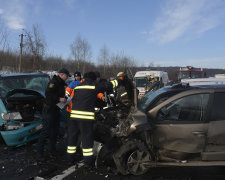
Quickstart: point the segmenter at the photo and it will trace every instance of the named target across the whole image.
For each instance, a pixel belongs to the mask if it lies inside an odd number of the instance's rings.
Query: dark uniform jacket
[[[112,83],[106,80],[107,79],[102,79],[102,77],[99,82],[97,84],[103,93],[104,93],[108,94],[106,95],[113,94],[113,87]],[[96,102],[96,105],[94,105],[98,108],[102,108],[107,106],[107,102],[105,102],[98,98]]]
[[[94,82],[91,80],[87,78],[84,82],[74,88],[74,96],[72,100],[73,104],[72,107],[71,116],[70,114],[71,119],[80,120],[95,120],[94,111],[96,110],[94,110],[97,98],[97,94],[101,92],[102,92],[100,87]]]
[[[112,94],[113,92],[113,86],[111,82],[110,82],[105,79],[103,79],[101,78],[99,82],[97,84],[102,91],[107,93],[108,94]]]
[[[116,91],[116,98],[117,100],[121,100],[122,97],[119,97],[124,93],[127,93],[127,97],[132,103],[134,100],[133,89],[134,89],[132,81],[127,77],[129,76],[124,76],[123,80],[119,79],[120,78],[110,81],[115,89]],[[120,96],[118,96],[119,94]]]
[[[64,98],[65,96],[65,88],[64,88],[66,85],[65,81],[58,76],[54,75],[53,77],[48,84],[48,85],[45,92],[46,98],[45,103],[45,107],[44,105],[45,110],[53,109],[57,109],[59,108],[55,105],[59,102],[59,98]]]

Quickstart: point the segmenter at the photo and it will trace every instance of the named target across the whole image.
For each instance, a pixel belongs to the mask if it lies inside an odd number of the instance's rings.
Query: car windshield
[[[44,92],[50,79],[49,78],[48,76],[8,76],[10,77],[5,77],[0,79],[0,95],[1,97],[5,97],[7,93],[11,90],[16,89],[31,89],[36,91],[40,91]]]
[[[159,89],[155,91],[150,91],[141,98],[138,102],[138,106],[141,110],[145,111],[145,110],[156,97],[161,94],[168,91],[170,88],[170,86],[166,86],[164,87]]]
[[[190,71],[181,71],[180,74],[180,79],[186,79],[190,78]]]
[[[194,78],[202,78],[202,72],[200,71],[192,71],[191,73],[191,77]]]
[[[181,79],[196,78],[201,78],[202,76],[201,77],[202,72],[200,71],[181,71],[180,73],[180,77]]]
[[[136,87],[145,87],[148,83],[148,81],[146,77],[141,77],[143,78],[135,78]]]

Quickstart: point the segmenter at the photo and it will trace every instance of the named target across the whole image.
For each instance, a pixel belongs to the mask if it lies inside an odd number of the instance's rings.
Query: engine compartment
[[[119,105],[100,110],[96,113],[96,120],[97,120],[95,125],[94,132],[95,136],[95,140],[104,144],[111,141],[112,138],[117,137],[123,136],[127,131],[127,128],[129,128],[130,119],[128,117],[130,113],[131,107],[123,104],[119,104]]]
[[[18,113],[20,114],[22,118],[20,119],[14,120],[12,119],[6,120],[6,123],[2,125],[1,130],[12,130],[19,129],[23,127],[25,127],[32,123],[32,122],[41,120],[42,116],[42,110],[43,106],[44,98],[41,94],[35,91],[30,90],[30,91],[25,90],[27,91],[17,90],[19,91],[15,91],[4,99],[3,102],[7,110],[8,114],[13,113]]]
[[[39,99],[41,98],[34,95],[28,95],[30,96],[18,97],[12,97],[7,100],[7,103],[6,107],[9,113],[10,112],[20,112],[23,121],[28,122],[36,120],[41,114],[43,103],[43,99]]]

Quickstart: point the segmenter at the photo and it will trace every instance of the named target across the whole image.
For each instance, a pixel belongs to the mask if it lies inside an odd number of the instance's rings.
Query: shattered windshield
[[[169,88],[170,90],[169,86],[165,86],[165,87],[159,89],[155,91],[150,91],[141,98],[138,102],[138,106],[141,110],[145,111],[145,110],[154,99],[159,95],[163,93],[168,91]]]
[[[148,81],[146,77],[142,77],[144,78],[135,78],[136,87],[145,87],[148,83]]]
[[[44,92],[50,79],[49,80],[49,76],[8,76],[10,77],[5,77],[0,79],[0,95],[1,97],[5,97],[7,93],[11,90],[16,89],[29,89],[37,91],[41,91]]]

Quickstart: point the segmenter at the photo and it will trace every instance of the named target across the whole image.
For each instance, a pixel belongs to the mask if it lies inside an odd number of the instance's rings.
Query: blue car
[[[50,79],[49,75],[42,73],[21,73],[17,74],[0,74],[0,131],[3,141],[9,146],[19,146],[38,138],[40,131],[42,127],[42,115],[41,117],[42,108],[45,96],[44,93],[48,83]]]

